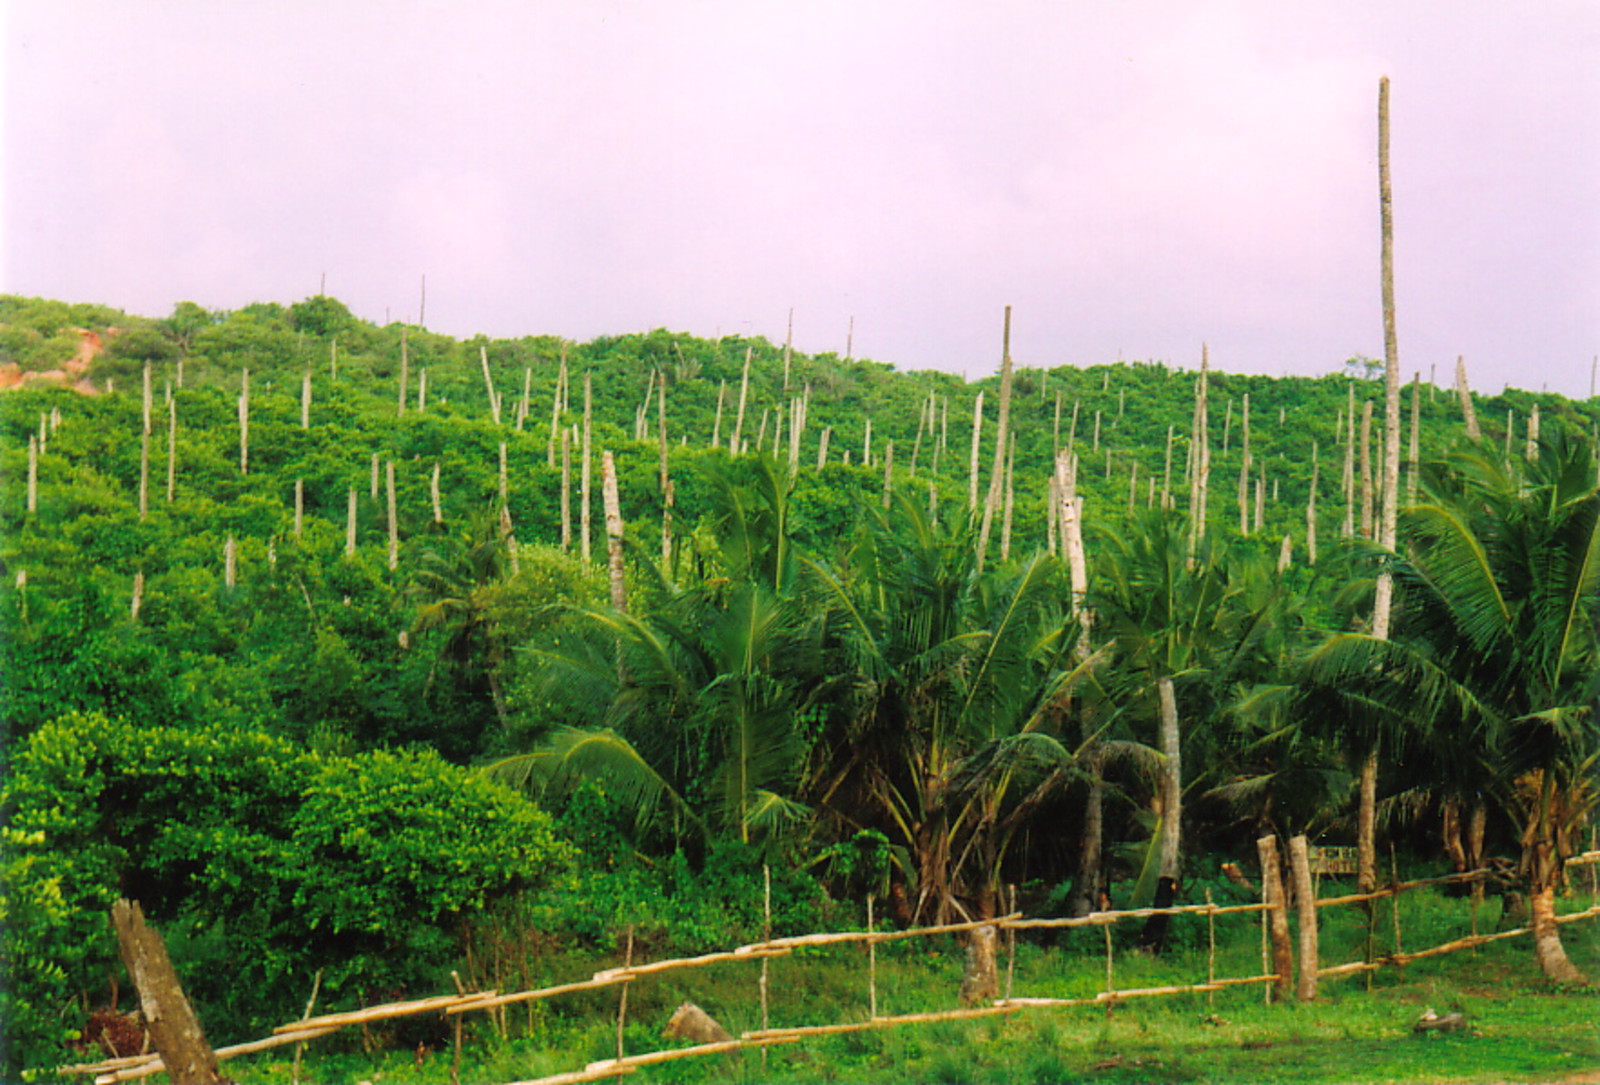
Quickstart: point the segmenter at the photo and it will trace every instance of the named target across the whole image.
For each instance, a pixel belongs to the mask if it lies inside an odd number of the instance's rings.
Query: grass
[[[1132,1000],[1117,1005],[1028,1010],[1004,1017],[925,1024],[839,1035],[732,1055],[687,1059],[638,1070],[632,1082],[1008,1082],[1373,1082],[1560,1082],[1600,1069],[1600,990],[1560,990],[1540,978],[1526,937],[1363,976],[1323,981],[1316,1002],[1265,1005],[1261,988]],[[504,1039],[481,1019],[471,1023],[460,1076],[465,1085],[519,1081],[566,1071],[616,1055],[616,990],[513,1009]],[[668,1045],[658,1031],[680,1001],[696,1001],[734,1033],[761,1026],[755,965],[745,963],[663,974],[631,985],[625,1050],[639,1054]],[[804,950],[770,962],[771,1024],[775,1027],[863,1020],[867,1015],[867,964],[862,947]],[[886,944],[878,949],[877,985],[879,1015],[950,1009],[956,1004],[961,952],[946,940]],[[429,1085],[450,1080],[452,1051],[441,1031],[432,1050],[362,1056],[313,1045],[300,1074],[305,1085]],[[1023,943],[1015,956],[1015,995],[1091,996],[1104,985],[1105,964],[1101,934],[1077,933],[1053,948]],[[1162,959],[1118,948],[1113,962],[1118,989],[1204,981],[1207,969],[1205,920],[1192,920],[1174,932],[1182,948]],[[1460,937],[1470,929],[1466,899],[1415,893],[1401,905],[1402,945],[1410,950]],[[1218,921],[1218,976],[1250,975],[1261,971],[1258,926]],[[1322,917],[1323,965],[1359,957],[1364,936],[1358,909]],[[1588,922],[1565,928],[1566,947],[1580,968],[1600,978],[1600,924]],[[227,1064],[239,1085],[274,1085],[291,1080],[287,1055]],[[1461,1034],[1414,1036],[1410,1026],[1428,1006],[1467,1013],[1471,1026]],[[540,962],[552,981],[569,979],[617,962],[564,953]],[[1379,907],[1377,949],[1392,949],[1392,918],[1385,903]],[[1491,931],[1498,909],[1489,905],[1480,928]]]

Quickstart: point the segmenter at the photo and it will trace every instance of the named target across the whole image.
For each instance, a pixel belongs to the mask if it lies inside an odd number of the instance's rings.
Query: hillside
[[[319,953],[342,962],[330,996],[352,1005],[379,972],[398,988],[443,975],[473,936],[603,943],[636,919],[680,945],[712,944],[724,932],[702,914],[727,884],[759,885],[758,860],[778,861],[795,916],[875,892],[902,922],[996,909],[1001,884],[1021,884],[1037,909],[1084,910],[1109,891],[1150,900],[1161,840],[1169,696],[1183,722],[1182,844],[1198,880],[1272,828],[1350,840],[1357,764],[1383,737],[1380,786],[1402,851],[1422,863],[1515,852],[1527,840],[1516,793],[1485,805],[1517,729],[1592,680],[1596,638],[1571,616],[1594,606],[1594,562],[1546,560],[1582,523],[1532,535],[1503,589],[1545,603],[1577,584],[1553,672],[1514,655],[1544,643],[1521,627],[1487,647],[1437,646],[1438,612],[1403,608],[1396,636],[1464,684],[1490,674],[1542,676],[1475,701],[1428,693],[1429,712],[1493,703],[1493,722],[1417,718],[1362,683],[1383,669],[1326,657],[1368,627],[1375,561],[1365,476],[1379,481],[1384,386],[1361,360],[1318,379],[1208,374],[1209,493],[1198,543],[1188,507],[1198,371],[1145,363],[1014,371],[1010,413],[1014,454],[980,555],[1003,383],[789,350],[763,339],[702,340],[662,330],[571,344],[551,337],[455,340],[412,325],[372,326],[327,296],[211,314],[187,302],[158,322],[94,306],[0,297],[0,366],[15,366],[0,399],[0,658],[10,818],[20,818],[9,880],[37,892],[22,915],[42,964],[33,994],[64,1027],[109,956],[97,908],[129,881],[197,932],[182,952],[214,964],[219,915],[260,951],[256,996],[204,989],[236,1035],[280,1018]],[[1420,449],[1422,494],[1529,532],[1540,522],[1515,502],[1550,487],[1549,511],[1592,506],[1599,405],[1520,391],[1472,399],[1484,439],[1468,444],[1456,395],[1418,383],[1403,393],[1406,439]],[[488,818],[532,829],[538,847],[470,872],[439,843]],[[1089,582],[1054,557],[1061,509],[1050,488],[1058,451],[1076,456]],[[625,545],[621,581],[609,580],[601,463],[614,456]],[[366,895],[424,893],[429,913],[373,912]],[[306,884],[347,886],[348,893],[307,920]],[[505,760],[488,773],[538,799],[556,822],[473,770]],[[1574,803],[1563,841],[1584,839],[1589,807]],[[517,896],[571,867],[554,897]],[[1401,587],[1419,600],[1429,584],[1419,573]],[[1421,533],[1408,561],[1436,557]],[[1420,483],[1407,454],[1401,496]],[[1502,606],[1509,624],[1542,611]],[[1543,440],[1526,456],[1535,411]]]

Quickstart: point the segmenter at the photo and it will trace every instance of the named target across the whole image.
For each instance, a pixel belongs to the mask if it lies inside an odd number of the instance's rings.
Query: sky
[[[1274,375],[1334,373],[1352,356],[1383,357],[1377,152],[1378,79],[1390,77],[1398,352],[1402,372],[1449,383],[1459,355],[1480,392],[1512,385],[1588,397],[1600,348],[1600,3],[1589,0],[1139,2],[1135,0],[519,0],[1,0],[0,292],[100,303],[159,317],[185,299],[219,310],[328,292],[365,319],[419,321],[451,336],[555,334],[577,340],[662,327],[702,335],[785,335],[792,309],[795,348],[980,376],[998,369],[1004,306],[1013,306],[1012,356],[1022,366],[1151,360],[1194,369],[1204,342],[1217,369]]]

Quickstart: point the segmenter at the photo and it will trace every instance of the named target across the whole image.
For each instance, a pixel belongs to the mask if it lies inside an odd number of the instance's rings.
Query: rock
[[[702,1009],[692,1002],[684,1002],[676,1010],[663,1030],[663,1035],[668,1038],[689,1040],[696,1043],[707,1043],[728,1041],[733,1038],[719,1023]]]
[[[1457,1011],[1443,1015],[1438,1014],[1429,1006],[1413,1026],[1413,1034],[1421,1035],[1431,1032],[1455,1032],[1465,1030],[1467,1023],[1466,1015]]]

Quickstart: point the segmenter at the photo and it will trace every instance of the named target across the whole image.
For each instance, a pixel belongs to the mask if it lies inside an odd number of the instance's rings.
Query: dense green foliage
[[[757,925],[762,861],[774,865],[775,922],[795,932],[871,892],[898,921],[992,913],[1009,883],[1037,910],[1148,896],[1160,810],[1157,690],[1170,681],[1183,734],[1183,845],[1196,878],[1273,829],[1349,842],[1355,769],[1374,741],[1387,750],[1380,781],[1389,839],[1423,861],[1457,856],[1438,826],[1482,805],[1486,853],[1557,866],[1590,825],[1600,593],[1593,441],[1600,405],[1517,391],[1476,401],[1486,437],[1465,443],[1453,395],[1413,385],[1422,466],[1405,465],[1405,546],[1392,556],[1362,541],[1360,409],[1384,393],[1361,358],[1317,379],[1210,374],[1210,500],[1188,508],[1196,372],[1148,363],[1017,370],[1011,410],[1015,471],[985,553],[977,552],[998,414],[997,385],[728,337],[712,342],[660,330],[573,345],[550,337],[455,340],[412,325],[372,326],[326,296],[214,314],[188,302],[157,322],[92,306],[0,297],[0,362],[36,374],[83,362],[94,395],[35,379],[0,395],[0,714],[5,730],[6,1011],[29,1028],[6,1067],[43,1064],[112,967],[103,909],[119,893],[141,898],[186,972],[249,980],[196,990],[205,1012],[240,1034],[292,1016],[318,967],[333,1000],[439,990],[452,960],[483,982],[513,982],[551,944],[610,947],[630,924],[646,946],[709,949]],[[1080,625],[1047,484],[1059,452],[1074,453],[1089,556]],[[599,463],[615,454],[625,534],[625,609],[609,606]],[[1376,673],[1367,632],[1375,574],[1387,567],[1401,585],[1393,667]],[[983,394],[979,479],[969,475],[977,394]],[[1538,409],[1544,440],[1523,457],[1529,412]],[[552,810],[550,822],[498,777]]]
[[[377,750],[352,756],[310,754],[261,732],[132,725],[100,715],[60,716],[34,733],[12,765],[2,798],[7,812],[5,1010],[9,1039],[23,1058],[39,1056],[73,1026],[61,1016],[76,992],[96,985],[113,950],[105,912],[118,895],[139,900],[164,922],[175,953],[188,964],[188,991],[218,1036],[243,1036],[270,1028],[318,969],[335,1004],[408,987],[438,985],[453,959],[455,927],[495,896],[538,885],[570,860],[571,848],[556,838],[549,818],[521,797],[424,752]]]

